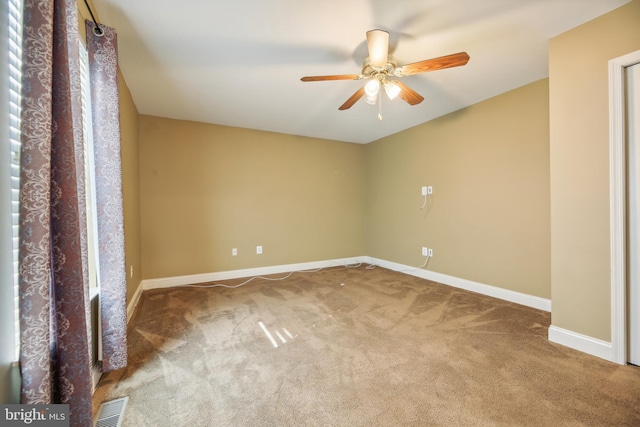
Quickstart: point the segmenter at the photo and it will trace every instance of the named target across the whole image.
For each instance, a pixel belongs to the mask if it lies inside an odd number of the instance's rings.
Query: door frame
[[[612,361],[619,364],[627,364],[627,345],[626,270],[627,266],[626,255],[626,145],[625,68],[640,63],[640,50],[609,60],[609,137],[610,185],[610,231],[611,293],[611,337]]]

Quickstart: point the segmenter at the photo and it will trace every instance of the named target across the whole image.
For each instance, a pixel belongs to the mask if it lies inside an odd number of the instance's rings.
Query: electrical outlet
[[[238,251],[237,248],[232,248],[232,256],[236,256],[238,255]]]
[[[422,256],[428,256],[429,248],[425,247],[422,247]]]
[[[427,194],[429,195],[433,194],[433,188],[432,186],[428,186],[427,189]]]
[[[263,247],[259,245],[260,246],[256,246],[256,254],[262,254],[263,252]]]
[[[431,258],[433,257],[433,249],[429,248],[428,251],[428,257]]]

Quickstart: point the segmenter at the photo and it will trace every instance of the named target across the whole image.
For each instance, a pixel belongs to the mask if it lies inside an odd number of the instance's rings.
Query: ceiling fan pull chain
[[[379,91],[377,95],[378,105],[378,117],[377,115],[378,120],[382,121],[382,113],[381,115],[382,107],[382,99],[381,92],[383,91]]]

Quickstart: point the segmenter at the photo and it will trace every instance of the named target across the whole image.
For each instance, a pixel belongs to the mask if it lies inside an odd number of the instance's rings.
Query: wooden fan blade
[[[358,100],[364,96],[365,92],[364,86],[357,90],[344,104],[339,107],[339,110],[344,110],[348,109],[355,104]]]
[[[300,81],[307,82],[320,81],[343,80],[358,80],[362,78],[362,76],[358,74],[349,74],[347,75],[337,75],[315,76],[310,76],[302,77]]]
[[[394,81],[401,89],[399,96],[406,102],[411,105],[416,105],[422,102],[425,98],[404,84],[398,81]]]
[[[366,33],[369,56],[369,63],[373,66],[383,67],[387,64],[387,60],[389,43],[389,33],[385,31],[376,29],[369,31]]]
[[[425,72],[432,71],[465,65],[469,60],[469,55],[465,52],[458,53],[408,64],[401,67],[396,70],[396,75],[401,76],[405,76]]]

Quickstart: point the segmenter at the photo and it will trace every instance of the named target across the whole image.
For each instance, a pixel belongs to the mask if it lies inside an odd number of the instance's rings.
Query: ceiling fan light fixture
[[[376,97],[379,91],[380,87],[380,83],[378,79],[370,79],[365,85],[365,92],[368,97]]]
[[[392,100],[396,98],[401,91],[401,90],[400,86],[395,82],[397,81],[385,81],[384,86],[385,92],[389,98],[390,99]]]
[[[372,105],[376,105],[378,96],[376,95],[365,95],[364,99],[363,97],[365,103]]]

